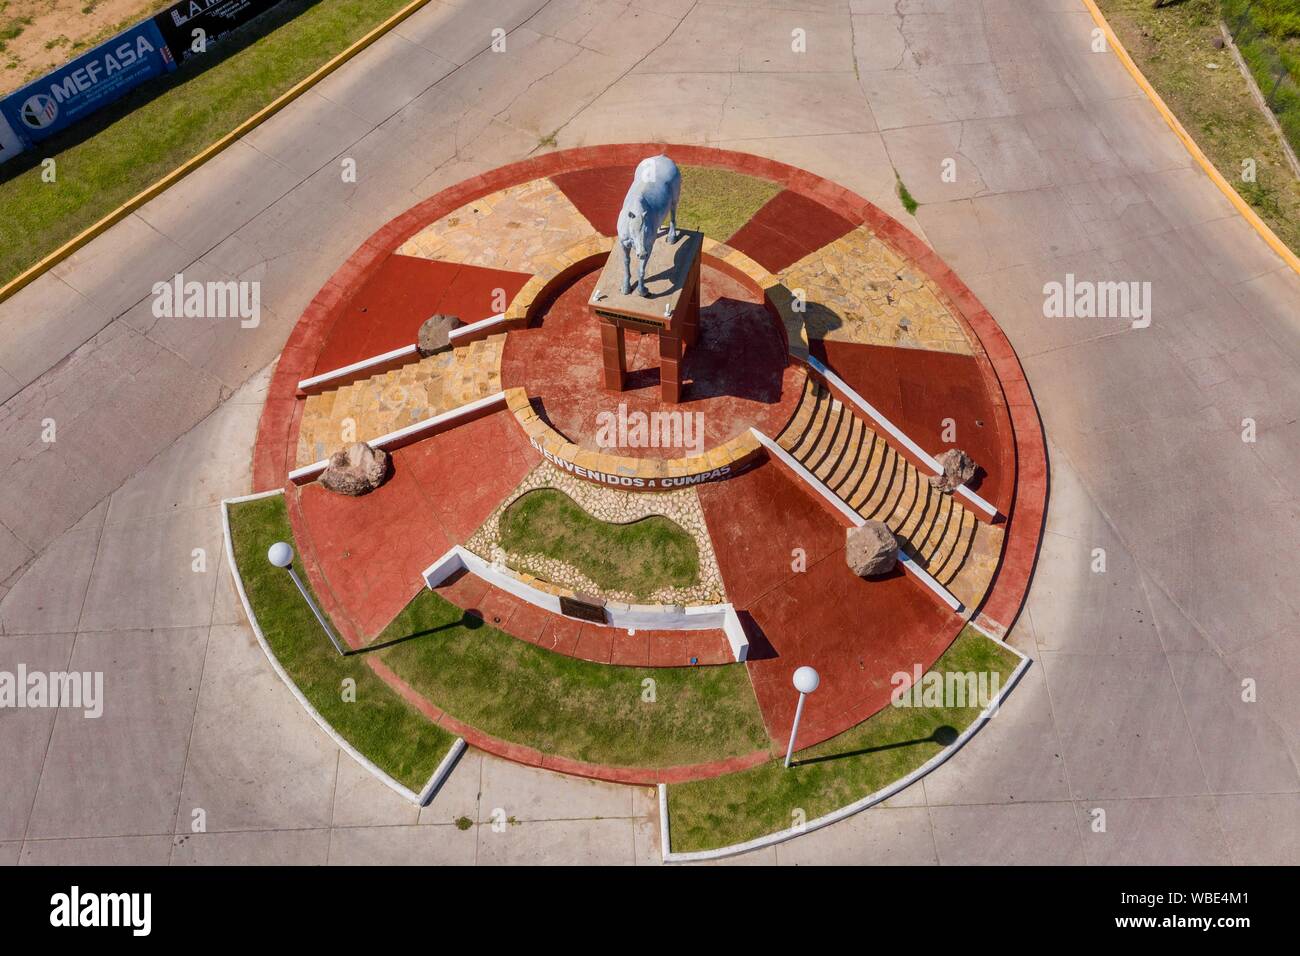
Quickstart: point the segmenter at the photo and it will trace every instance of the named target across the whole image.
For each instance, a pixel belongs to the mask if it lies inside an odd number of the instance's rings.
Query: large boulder
[[[439,313],[432,316],[421,325],[417,338],[417,348],[422,356],[429,356],[450,348],[450,333],[459,323],[459,317]]]
[[[363,442],[354,442],[333,454],[319,480],[325,488],[335,493],[350,496],[364,495],[380,487],[386,479],[388,470],[388,454],[381,449],[375,449]]]
[[[973,460],[962,450],[954,448],[941,453],[936,459],[943,469],[943,474],[928,477],[931,487],[943,493],[951,493],[974,478],[977,468]]]
[[[849,527],[846,532],[846,562],[855,574],[864,577],[875,576],[891,572],[896,566],[899,548],[895,536],[883,522],[869,521],[859,527]]]

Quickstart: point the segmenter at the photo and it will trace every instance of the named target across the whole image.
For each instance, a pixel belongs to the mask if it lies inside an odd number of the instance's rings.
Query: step
[[[790,450],[793,457],[802,462],[821,441],[830,420],[832,400],[828,392],[823,391],[818,394],[818,404],[809,427],[802,439],[795,447]]]
[[[945,556],[932,573],[942,583],[948,584],[959,574],[973,545],[974,536],[979,532],[980,525],[969,512],[963,512],[960,531],[952,551]]]
[[[823,478],[828,487],[836,491],[853,472],[862,456],[869,446],[866,437],[867,430],[864,423],[856,416],[851,416],[850,427],[845,448],[834,468],[828,469]]]
[[[843,450],[853,415],[836,399],[832,404],[827,428],[816,448],[812,449],[804,463],[809,470],[820,477],[822,470],[838,461],[838,454]]]
[[[817,406],[815,382],[810,378],[805,381],[805,386],[798,405],[792,417],[777,438],[778,444],[788,452],[801,440],[809,425]]]

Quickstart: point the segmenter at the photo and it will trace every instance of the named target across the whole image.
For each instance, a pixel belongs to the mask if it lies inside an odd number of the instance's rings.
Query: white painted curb
[[[826,366],[810,354],[806,360],[809,366],[856,405],[881,428],[937,474],[943,474],[943,469],[936,459],[919,446],[880,412]],[[954,490],[991,520],[998,516],[998,510],[963,484]]]
[[[625,629],[660,630],[702,630],[719,628],[724,631],[737,662],[746,661],[749,647],[744,627],[731,603],[691,606],[669,605],[627,605],[612,603],[606,606],[608,621],[602,626]],[[508,569],[496,566],[460,545],[454,545],[421,573],[424,583],[431,590],[460,570],[468,571],[509,593],[539,608],[558,615],[562,614],[559,596],[532,586],[514,576]]]
[[[990,640],[1015,654],[1020,660],[998,695],[958,737],[954,742],[902,778],[852,803],[806,823],[801,827],[784,830],[748,841],[716,849],[683,853],[672,853],[666,784],[659,783],[658,790],[663,863],[699,862],[715,860],[778,844],[840,821],[879,803],[900,792],[941,765],[960,749],[995,715],[1006,697],[1016,685],[1031,662],[1027,656],[974,624],[968,624]]]
[[[390,446],[400,446],[407,443],[421,432],[435,430],[460,418],[475,414],[496,404],[505,404],[505,392],[498,392],[396,430],[366,442],[373,448],[384,448]],[[289,472],[289,480],[297,484],[305,483],[321,474],[329,465],[328,457]]]
[[[854,510],[802,464],[774,440],[752,426],[750,432],[766,450],[777,458],[800,477],[847,520],[855,527],[862,527],[866,520]]]
[[[421,357],[417,344],[411,344],[377,355],[364,358],[348,365],[336,368],[299,381],[297,388],[305,392],[332,384],[343,386],[370,377],[369,370],[403,360],[418,361]],[[449,342],[470,337],[506,322],[506,314],[502,313],[449,330]]]
[[[861,527],[866,523],[864,518],[852,509],[826,485],[775,441],[755,428],[751,428],[751,432],[765,449],[792,470],[823,498],[835,507],[854,527]],[[900,549],[898,555],[899,564],[944,603],[956,613],[961,614],[964,607],[958,599],[923,568]]]
[[[460,339],[468,337],[489,329],[497,325],[503,324],[507,321],[504,312],[490,317],[452,329],[448,334],[450,341],[454,342]]]
[[[363,359],[349,365],[337,368],[299,381],[297,388],[305,392],[317,387],[334,383],[351,384],[363,377],[370,377],[370,375],[360,375],[371,369],[405,358],[414,360],[419,358],[417,345],[408,345],[382,354]]]
[[[221,508],[224,543],[229,566],[243,609],[261,648],[274,670],[300,704],[335,743],[374,776],[400,795],[420,806],[426,806],[442,786],[466,747],[465,739],[457,737],[427,783],[418,794],[395,779],[362,754],[327,722],[300,690],[279,662],[266,640],[249,602],[235,558],[230,531],[229,505],[261,499],[284,494],[282,489],[221,500]]]

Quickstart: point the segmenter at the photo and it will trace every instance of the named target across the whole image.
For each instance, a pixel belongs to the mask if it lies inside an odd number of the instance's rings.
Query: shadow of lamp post
[[[798,730],[804,707],[806,697],[818,688],[820,681],[819,673],[813,668],[805,665],[796,669],[793,676],[793,682],[799,696],[784,765],[785,769],[790,767]]]
[[[274,566],[286,569],[305,602],[311,610],[337,652],[341,655],[346,654],[323,615],[307,591],[292,565],[294,554],[292,547],[287,542],[277,542],[268,549],[267,556],[269,562]]]

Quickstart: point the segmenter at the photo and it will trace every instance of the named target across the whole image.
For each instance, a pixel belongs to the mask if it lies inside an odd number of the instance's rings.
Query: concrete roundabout
[[[292,331],[272,377],[253,453],[254,500],[229,503],[233,565],[268,654],[314,716],[379,776],[413,799],[427,798],[447,771],[449,739],[522,763],[603,780],[660,786],[665,860],[721,852],[804,832],[808,815],[792,829],[770,821],[715,837],[683,788],[744,773],[763,775],[784,750],[795,719],[791,677],[799,665],[815,665],[822,679],[797,728],[799,756],[846,749],[856,733],[908,751],[903,761],[867,770],[868,789],[835,795],[814,826],[876,801],[940,763],[987,719],[1028,662],[1000,641],[1026,594],[1046,510],[1046,461],[1040,422],[1017,358],[992,317],[932,251],[873,204],[816,175],[765,158],[717,149],[641,143],[566,150],[494,170],[441,192],[388,223],[356,251],[319,292]],[[627,332],[625,388],[601,388],[601,334],[592,312],[623,192],[639,159],[662,151],[683,169],[681,225],[702,234],[697,336],[681,356],[681,402],[666,401],[654,332]],[[392,727],[375,754],[362,742],[392,711],[333,722],[294,649],[278,646],[266,617],[281,613],[251,575],[276,527],[288,532],[316,600],[368,678],[441,733],[423,761],[409,757]],[[899,688],[976,660],[993,676],[994,694],[915,716],[935,724],[915,739],[891,739]],[[319,482],[330,453],[352,441],[382,449],[391,458],[386,481],[363,496],[336,495]],[[846,530],[881,521],[898,542],[898,567],[864,579],[845,561]],[[960,446],[980,465],[975,477],[944,493],[938,454]],[[433,314],[456,316],[443,349],[417,348],[422,325]],[[687,572],[660,575],[669,544],[690,557]],[[684,850],[668,842],[668,807],[683,815]],[[281,510],[266,526],[237,518],[243,507]],[[647,522],[662,522],[662,533],[634,566]],[[555,700],[595,695],[599,703],[574,710]],[[607,722],[602,734],[574,725]]]
[[[1300,858],[1297,427],[1300,404],[1300,265],[1237,192],[1241,156],[1257,157],[1265,186],[1286,176],[1240,73],[1215,24],[1179,32],[1210,0],[1152,8],[1135,0],[791,0],[781,3],[579,0],[428,3],[249,128],[194,126],[228,145],[158,182],[128,128],[193,155],[135,104],[58,159],[55,184],[35,164],[5,184],[17,210],[9,251],[34,258],[117,202],[93,181],[142,192],[0,297],[0,673],[104,675],[104,712],[0,705],[0,864],[651,864],[781,836],[914,783],[832,826],[734,857],[741,864],[931,866],[1002,865],[1291,864]],[[681,228],[701,231],[702,348],[682,357],[685,401],[660,405],[652,341],[626,334],[629,388],[605,405],[585,283],[595,282],[633,166],[665,144],[683,172]],[[971,490],[1003,517],[991,522],[960,492],[939,499],[955,535],[997,554],[986,581],[942,533],[920,549],[925,569],[963,608],[956,613],[914,574],[855,581],[844,548],[859,465],[927,470],[846,388],[928,455],[960,447],[986,472]],[[1004,674],[979,627],[1032,660],[993,719],[962,744],[978,713],[892,707],[888,651],[923,668]],[[327,494],[309,471],[340,446],[346,417],[364,441],[414,426],[380,489],[354,500]],[[560,590],[593,596],[622,616],[638,605],[712,608],[710,628],[601,627],[560,613]],[[461,317],[456,332],[541,299],[529,322],[411,361],[419,326],[433,312]],[[284,571],[268,564],[266,535],[295,549],[294,569],[361,649],[338,656]],[[952,321],[878,322],[909,302],[886,251],[935,284]],[[298,383],[389,352],[393,379],[376,391]],[[157,291],[183,288],[244,296],[259,309],[161,309]],[[1056,309],[1052,290],[1136,290],[1139,309]],[[1240,88],[1241,95],[1166,102],[1163,69]],[[642,444],[638,426],[654,414],[699,411],[675,448]],[[641,466],[686,483],[651,494],[583,478]],[[782,767],[799,665],[817,668],[790,770]],[[1261,135],[1205,140],[1199,120],[1208,105]],[[721,479],[706,458],[729,442],[752,443],[754,460]],[[245,558],[244,609],[223,550],[223,517]],[[432,801],[417,801],[459,737],[468,744]],[[793,355],[784,315],[801,301],[808,355]],[[739,664],[719,604],[732,607],[748,649]],[[460,215],[507,191],[501,218]],[[1043,482],[1051,459],[1046,523],[1026,491]],[[669,771],[750,758],[719,776]],[[116,166],[72,162],[114,142]],[[238,88],[248,75],[243,53],[225,64]],[[801,440],[840,428],[844,448]],[[449,574],[432,591],[422,576],[438,564]],[[743,347],[746,376],[720,358]],[[478,414],[425,423],[479,401]],[[428,412],[411,421],[416,387]]]

